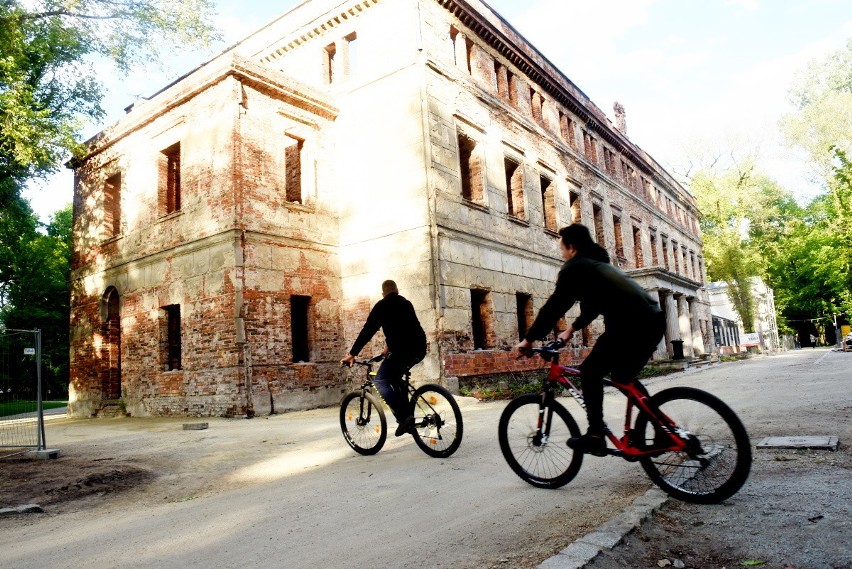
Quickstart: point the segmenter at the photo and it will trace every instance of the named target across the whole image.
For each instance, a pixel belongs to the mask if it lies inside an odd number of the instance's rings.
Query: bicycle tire
[[[426,384],[416,388],[411,397],[410,408],[414,421],[412,434],[416,443],[421,450],[431,457],[442,458],[449,457],[459,448],[463,435],[463,421],[460,408],[451,393],[443,387],[435,384]]]
[[[578,473],[582,464],[583,454],[574,451],[565,444],[570,437],[580,436],[580,430],[574,418],[566,408],[555,400],[550,403],[550,408],[541,413],[542,399],[541,394],[526,394],[512,400],[502,412],[498,426],[498,439],[503,456],[513,471],[522,479],[535,487],[551,489],[558,488],[570,482]],[[548,435],[544,437],[539,436],[538,422],[539,416],[544,417],[543,429]]]
[[[751,444],[745,427],[732,409],[720,399],[702,390],[686,387],[675,387],[659,392],[651,398],[651,403],[672,419],[679,428],[684,429],[689,433],[688,441],[696,442],[696,447],[683,452],[664,452],[657,456],[641,459],[640,464],[653,482],[671,496],[686,502],[702,504],[718,503],[732,496],[742,487],[749,475],[752,459]],[[637,417],[634,428],[637,445],[641,448],[652,448],[654,437],[654,427],[647,414],[641,412]]]
[[[363,399],[359,391],[348,393],[342,400],[340,410],[340,425],[345,440],[353,450],[363,455],[373,455],[380,451],[387,439],[387,422],[382,404],[375,395],[369,392],[364,392]]]

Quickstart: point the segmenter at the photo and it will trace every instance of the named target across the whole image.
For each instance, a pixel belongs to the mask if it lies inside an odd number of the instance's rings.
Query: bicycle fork
[[[547,390],[542,395],[542,399],[539,406],[536,431],[533,437],[532,444],[536,447],[546,445],[549,441],[550,432],[553,414],[553,404],[554,396],[551,390]]]

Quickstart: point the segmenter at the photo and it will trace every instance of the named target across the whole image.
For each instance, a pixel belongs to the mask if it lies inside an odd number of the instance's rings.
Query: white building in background
[[[712,282],[707,285],[710,302],[715,344],[720,353],[733,353],[746,350],[750,347],[759,347],[761,351],[772,352],[780,351],[782,347],[778,333],[773,290],[766,285],[759,277],[752,277],[751,282],[751,291],[755,304],[753,333],[746,333],[741,318],[730,299],[727,282]]]

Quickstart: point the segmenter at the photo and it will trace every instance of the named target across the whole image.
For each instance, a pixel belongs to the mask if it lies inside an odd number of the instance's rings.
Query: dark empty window
[[[163,307],[165,318],[165,339],[164,346],[165,350],[166,368],[169,371],[182,369],[181,321],[181,313],[179,305],[170,305]]]
[[[292,361],[295,362],[306,362],[310,361],[309,323],[309,316],[310,296],[305,296],[294,295],[290,297],[291,319]]]
[[[491,347],[493,340],[493,328],[491,304],[491,300],[489,291],[477,289],[471,289],[471,300],[472,326],[474,349],[485,349]]]
[[[516,293],[517,319],[519,338],[522,341],[533,320],[533,309],[532,296],[527,293]]]

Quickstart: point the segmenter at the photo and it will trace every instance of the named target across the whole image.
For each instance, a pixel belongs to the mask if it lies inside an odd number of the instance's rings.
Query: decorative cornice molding
[[[316,38],[324,35],[333,29],[360,15],[365,10],[377,4],[381,0],[362,0],[357,3],[320,23],[314,25],[306,30],[302,29],[277,42],[277,46],[273,48],[264,55],[259,57],[258,61],[265,64],[270,64],[287,53]]]
[[[528,77],[543,88],[554,100],[560,103],[577,116],[587,129],[595,133],[633,161],[641,171],[650,176],[665,180],[665,185],[681,188],[681,186],[644,151],[629,140],[613,126],[609,129],[610,122],[606,116],[582,91],[506,21],[500,18],[507,28],[527,45],[520,45],[487,20],[465,0],[436,0],[439,5],[446,9],[498,53],[504,57]],[[527,51],[531,51],[541,62],[536,61]]]

